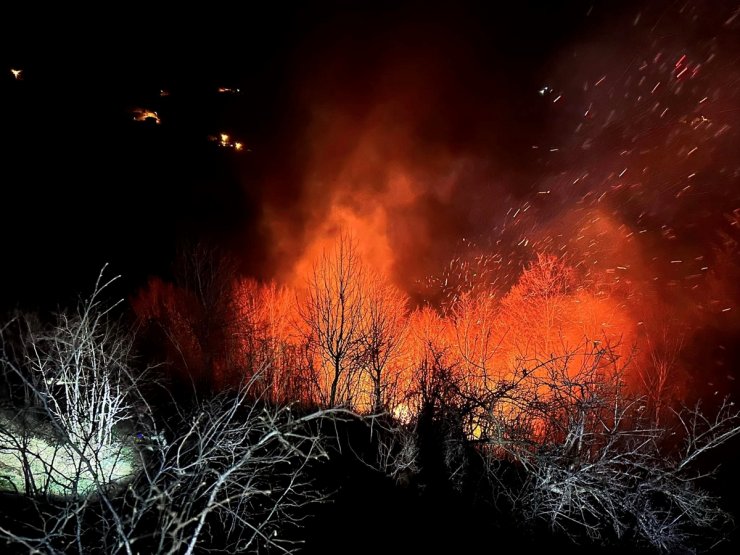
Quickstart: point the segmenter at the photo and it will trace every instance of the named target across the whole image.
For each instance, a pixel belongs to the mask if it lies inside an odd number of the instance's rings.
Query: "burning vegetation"
[[[151,123],[160,124],[161,120],[159,116],[156,111],[151,110],[143,108],[135,108],[131,110],[133,116],[133,120],[139,122],[147,122]]]
[[[402,439],[383,468],[393,477],[419,471],[418,447],[433,429],[444,438],[435,449],[450,482],[464,488],[471,466],[471,448],[486,477],[526,522],[546,521],[554,530],[603,541],[626,538],[667,552],[698,539],[702,526],[722,527],[726,516],[701,490],[692,462],[740,433],[737,411],[729,400],[712,403],[713,417],[699,409],[681,409],[698,401],[690,389],[689,369],[682,360],[682,331],[640,312],[629,290],[610,287],[562,257],[542,254],[527,264],[509,289],[477,286],[436,307],[416,305],[384,275],[373,270],[362,255],[360,245],[350,234],[339,232],[334,243],[314,260],[303,282],[292,286],[235,277],[233,264],[201,244],[182,259],[180,281],[173,285],[154,279],[132,303],[144,330],[163,348],[174,380],[217,391],[231,388],[248,378],[257,397],[272,404],[296,403],[300,407],[341,408],[373,420],[387,414]]]
[[[433,361],[450,369],[471,391],[488,389],[519,376],[523,385],[537,383],[552,361],[561,361],[564,373],[577,372],[598,358],[600,365],[612,366],[625,386],[636,394],[650,394],[650,410],[657,416],[675,402],[693,400],[688,390],[689,370],[681,359],[682,330],[639,310],[632,291],[616,290],[595,279],[587,280],[566,258],[542,254],[529,263],[508,291],[477,286],[436,307],[417,305],[385,275],[373,270],[362,257],[356,240],[341,232],[334,244],[314,261],[303,283],[291,286],[236,277],[233,262],[215,259],[215,251],[199,245],[181,266],[192,273],[173,285],[156,278],[131,301],[140,321],[167,340],[170,367],[185,381],[193,378],[216,390],[235,384],[252,373],[269,366],[271,379],[264,383],[266,396],[276,401],[291,400],[327,406],[343,406],[361,412],[407,413],[410,406],[418,407],[418,370]]]
[[[208,138],[209,141],[214,143],[218,145],[219,147],[232,149],[236,151],[240,151],[243,150],[244,146],[242,142],[234,140],[229,134],[225,133],[220,133],[217,135],[210,135]]]

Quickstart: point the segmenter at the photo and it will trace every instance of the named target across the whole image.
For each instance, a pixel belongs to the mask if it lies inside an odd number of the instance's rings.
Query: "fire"
[[[232,353],[180,357],[215,362],[234,378],[269,367],[269,396],[312,403],[337,402],[368,413],[382,408],[404,420],[415,414],[443,380],[462,391],[481,392],[512,382],[539,396],[550,372],[575,376],[594,364],[599,371],[623,372],[628,387],[654,393],[653,408],[670,399],[684,399],[720,376],[726,386],[735,371],[712,367],[711,378],[694,369],[707,367],[702,351],[730,350],[740,328],[738,295],[737,114],[731,100],[737,96],[736,62],[714,39],[688,46],[680,33],[649,31],[650,41],[629,48],[607,35],[595,45],[576,45],[565,57],[552,59],[546,82],[501,83],[516,75],[491,74],[490,59],[481,59],[471,42],[433,28],[434,41],[416,41],[401,24],[386,46],[369,41],[361,69],[343,48],[305,48],[319,55],[307,59],[286,92],[300,117],[275,133],[287,145],[266,166],[259,201],[259,237],[266,253],[252,269],[264,282],[230,275],[228,311]],[[189,292],[159,287],[168,299],[157,318],[170,318],[183,354],[209,348],[200,328],[175,315],[196,312]],[[354,272],[350,272],[351,295],[338,293],[333,253],[344,234],[353,237]],[[350,327],[331,330],[340,299],[353,318]],[[245,148],[228,133],[208,137],[220,147]],[[470,433],[493,433],[472,422]]]
[[[609,297],[603,290],[578,284],[578,272],[563,258],[541,254],[522,270],[515,284],[506,293],[482,289],[461,294],[453,304],[441,309],[425,306],[413,308],[407,295],[394,285],[388,275],[372,270],[369,258],[350,235],[341,234],[332,249],[321,251],[302,286],[228,278],[216,296],[210,305],[183,289],[154,280],[133,304],[141,320],[158,323],[171,345],[170,361],[182,371],[210,381],[217,388],[259,372],[264,394],[273,400],[342,405],[364,412],[389,411],[404,420],[417,413],[443,383],[453,383],[460,391],[489,391],[504,383],[520,382],[546,396],[545,382],[552,365],[564,360],[563,372],[577,374],[605,352],[613,359],[628,359],[638,340],[637,325],[618,297]],[[479,423],[471,422],[471,434],[482,434]],[[649,369],[632,381],[648,379]],[[513,404],[505,411],[517,411]]]
[[[244,144],[240,141],[235,140],[227,133],[222,132],[217,135],[208,136],[208,140],[217,144],[219,147],[232,149],[236,151],[242,151],[244,148]]]
[[[143,108],[135,108],[130,112],[132,112],[134,121],[143,122],[153,122],[160,125],[161,121],[160,118],[156,111],[151,110]]]

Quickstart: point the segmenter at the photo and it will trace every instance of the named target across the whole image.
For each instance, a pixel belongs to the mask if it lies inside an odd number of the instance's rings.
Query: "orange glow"
[[[456,180],[472,168],[467,159],[451,160],[448,152],[434,149],[430,152],[419,152],[414,126],[408,124],[409,117],[427,116],[428,105],[417,102],[423,91],[397,91],[384,91],[392,101],[380,100],[376,107],[362,114],[329,112],[324,108],[316,109],[305,142],[307,165],[301,185],[299,228],[294,213],[286,213],[282,204],[263,206],[264,226],[270,234],[277,279],[298,287],[318,254],[331,246],[341,228],[349,230],[359,239],[358,248],[369,267],[382,274],[402,289],[409,290],[415,276],[426,271],[437,271],[419,257],[401,257],[415,251],[435,252],[435,237],[445,231],[443,222],[430,221],[419,208],[425,204],[446,204],[452,201]]]
[[[731,88],[724,77],[710,80],[705,70],[691,82],[690,70],[678,78],[647,51],[644,63],[620,64],[630,68],[623,85],[599,63],[569,57],[523,99],[509,97],[496,76],[486,79],[489,59],[480,67],[468,42],[437,35],[432,53],[400,31],[392,50],[368,48],[368,62],[358,74],[354,58],[337,49],[306,63],[286,91],[294,108],[275,131],[275,145],[286,143],[265,158],[257,195],[248,183],[259,221],[248,224],[262,242],[258,258],[244,254],[245,264],[255,263],[265,282],[233,277],[237,346],[235,375],[266,371],[265,393],[277,399],[323,404],[331,397],[332,381],[340,391],[336,401],[366,413],[382,408],[404,421],[413,419],[440,379],[452,382],[458,390],[473,395],[513,383],[529,396],[546,399],[548,374],[559,373],[565,379],[593,370],[618,373],[632,391],[647,393],[657,415],[670,400],[688,400],[692,390],[735,380],[734,369],[712,368],[713,376],[694,370],[698,342],[723,350],[731,334],[715,339],[718,330],[740,329],[737,306],[739,209],[733,192],[737,174],[730,141],[738,117],[714,91]],[[336,320],[337,283],[312,278],[344,233],[354,238],[358,267],[347,309],[359,313],[337,361],[316,336],[324,331],[306,321],[324,309],[325,320]],[[520,101],[543,114],[541,125],[519,121]],[[226,132],[208,137],[218,147],[249,150]],[[312,312],[306,305],[320,287],[330,298]],[[473,415],[467,430],[473,437],[491,432]],[[503,400],[497,408],[505,417],[517,418],[517,404]],[[161,312],[179,334],[187,331],[173,313]],[[677,70],[697,64],[691,52]],[[523,422],[535,431],[537,422]]]
[[[151,121],[155,122],[155,123],[160,125],[161,121],[156,111],[154,111],[142,108],[136,108],[132,110],[132,112],[134,121],[144,122]]]
[[[242,142],[233,140],[231,136],[226,133],[220,133],[217,135],[213,135],[208,137],[208,141],[215,142],[219,147],[226,148],[230,148],[236,151],[243,151],[244,145]]]
[[[610,373],[626,367],[628,381],[637,388],[660,382],[667,402],[681,392],[666,385],[669,364],[678,364],[675,351],[672,359],[657,358],[655,338],[646,337],[620,295],[608,293],[595,279],[585,286],[582,274],[562,258],[540,254],[522,271],[512,288],[502,294],[491,288],[462,293],[443,312],[427,305],[411,310],[407,296],[392,284],[386,275],[369,270],[372,253],[353,243],[349,250],[321,251],[300,287],[245,279],[234,279],[220,310],[228,321],[218,333],[208,333],[210,344],[204,343],[203,328],[197,321],[205,316],[189,292],[156,280],[133,303],[140,320],[159,323],[172,345],[171,361],[185,373],[202,380],[211,371],[211,383],[223,385],[259,373],[263,393],[273,400],[328,404],[336,389],[336,402],[366,413],[387,410],[404,421],[416,415],[439,379],[470,395],[482,395],[507,383],[515,383],[523,394],[549,398],[548,382],[553,372],[574,378],[597,365]],[[496,408],[505,418],[517,418],[517,405],[504,400]],[[481,422],[473,413],[468,433],[475,438],[484,432]],[[536,433],[537,421],[526,424]],[[635,349],[644,356],[633,357]]]
[[[265,187],[259,230],[266,237],[268,268],[259,274],[273,277],[274,283],[250,284],[248,298],[235,303],[255,322],[260,344],[270,347],[258,352],[253,345],[242,346],[241,361],[250,353],[252,369],[266,364],[279,351],[280,362],[270,362],[273,395],[289,399],[283,384],[287,380],[299,399],[314,403],[327,398],[328,363],[310,344],[301,313],[305,306],[307,283],[317,263],[345,231],[356,239],[356,250],[365,272],[357,277],[368,301],[379,282],[405,298],[382,309],[399,316],[402,337],[382,374],[386,409],[412,415],[418,407],[419,373],[435,365],[447,368],[463,387],[486,389],[536,368],[547,372],[547,360],[567,360],[566,372],[578,372],[604,348],[629,364],[625,380],[638,390],[651,383],[672,384],[665,394],[680,398],[688,394],[688,364],[668,339],[719,317],[737,318],[733,303],[731,271],[736,266],[731,245],[726,257],[711,253],[662,269],[685,255],[667,256],[660,249],[677,250],[670,218],[662,216],[650,186],[651,172],[666,173],[667,153],[646,150],[639,168],[628,167],[621,159],[613,161],[607,148],[585,168],[547,177],[528,194],[506,195],[517,188],[494,155],[469,151],[464,128],[455,141],[448,140],[443,107],[445,84],[452,81],[443,66],[418,64],[409,73],[406,60],[380,68],[376,86],[365,100],[339,99],[335,105],[325,102],[320,87],[297,87],[308,114],[306,127],[297,132],[301,164],[290,177],[298,183],[269,196],[281,187]],[[350,364],[357,373],[345,386],[354,407],[367,412],[374,406],[367,356]],[[264,324],[263,307],[279,303],[280,330]],[[219,146],[239,150],[242,143],[225,132],[208,138]],[[692,173],[707,162],[698,151],[690,159]],[[734,205],[727,208],[729,226],[735,227]],[[326,89],[335,90],[334,76],[326,76]],[[657,383],[651,374],[664,373]]]

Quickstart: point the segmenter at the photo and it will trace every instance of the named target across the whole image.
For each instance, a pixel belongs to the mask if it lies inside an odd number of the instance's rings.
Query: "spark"
[[[724,23],[725,27],[731,25],[734,20],[740,15],[740,6],[738,6],[738,7],[735,11]]]

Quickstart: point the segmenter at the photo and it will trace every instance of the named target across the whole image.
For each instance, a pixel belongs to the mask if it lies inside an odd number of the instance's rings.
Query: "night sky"
[[[6,27],[2,84],[5,101],[3,132],[4,211],[2,231],[6,265],[2,306],[63,304],[87,287],[104,262],[137,284],[149,274],[168,272],[176,246],[186,238],[214,237],[242,252],[247,272],[269,277],[273,264],[259,222],[262,201],[281,206],[291,217],[297,209],[309,146],[306,132],[311,116],[306,97],[315,94],[345,113],[369,111],[385,70],[397,62],[408,66],[407,80],[414,81],[416,67],[422,72],[417,94],[429,97],[431,116],[419,140],[464,149],[493,147],[520,171],[529,166],[528,135],[543,131],[542,107],[536,95],[559,48],[589,20],[587,3],[545,8],[533,3],[517,3],[518,8],[448,7],[415,3],[318,3],[300,7],[282,6],[271,11],[184,13],[182,25],[169,14],[131,11],[87,25],[64,13],[54,26],[27,13],[11,18],[13,27]],[[227,129],[244,141],[250,151],[239,154],[214,148],[206,137]],[[156,109],[164,122],[159,126],[133,121],[131,108]],[[240,88],[239,96],[218,95],[218,87]],[[492,91],[496,105],[477,111]],[[14,80],[10,68],[22,68],[22,80]],[[427,75],[436,66],[440,74]]]

